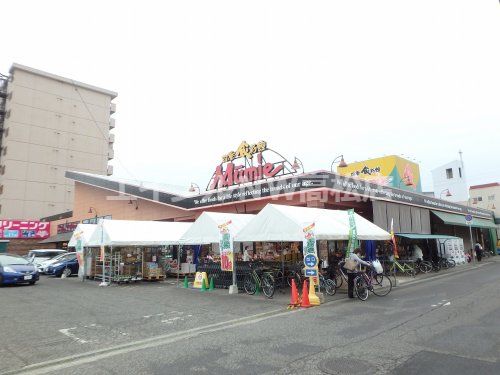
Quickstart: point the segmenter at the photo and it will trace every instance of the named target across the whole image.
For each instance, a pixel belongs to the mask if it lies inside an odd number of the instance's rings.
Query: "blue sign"
[[[469,214],[465,216],[466,223],[467,222],[472,222],[473,218],[472,215]]]
[[[316,277],[317,275],[317,269],[305,269],[305,276],[310,277]]]
[[[315,255],[316,254],[307,254],[304,258],[304,263],[307,267],[314,268],[317,264],[317,259]]]

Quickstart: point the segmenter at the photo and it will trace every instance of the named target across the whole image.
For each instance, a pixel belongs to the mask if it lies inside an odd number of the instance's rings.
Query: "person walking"
[[[355,267],[351,270],[346,268],[348,279],[348,298],[354,298],[354,280],[360,271],[361,264],[366,266],[371,267],[370,263],[362,260],[359,255],[361,254],[361,248],[356,248],[350,255],[347,259],[355,263]]]
[[[480,243],[478,242],[476,242],[475,247],[474,249],[476,253],[477,260],[479,263],[482,259],[483,251],[483,249]]]

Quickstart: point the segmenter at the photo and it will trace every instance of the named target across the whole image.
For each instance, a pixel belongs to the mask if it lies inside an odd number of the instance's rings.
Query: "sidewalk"
[[[228,289],[216,289],[212,291],[201,292],[200,289],[193,289],[190,282],[190,288],[186,289],[182,287],[182,281],[179,285],[179,289],[186,291],[186,293],[194,294],[203,298],[209,298],[210,294],[225,301],[227,299],[237,300],[244,299],[251,299],[257,303],[264,303],[267,305],[273,305],[277,307],[284,307],[288,305],[290,301],[290,288],[276,289],[274,296],[270,299],[264,296],[262,292],[258,295],[247,295],[244,291],[240,291],[238,295],[229,295]],[[451,269],[443,270],[436,272],[432,272],[425,274],[420,273],[414,277],[397,276],[396,285],[392,285],[394,290],[423,282],[427,280],[446,277],[457,274],[480,268],[493,263],[500,263],[500,256],[494,256],[485,259],[481,262],[476,262],[457,266]],[[334,296],[329,296],[323,292],[325,299],[324,303],[347,299],[347,283],[344,281]],[[175,287],[177,283],[175,279],[167,279],[162,285],[168,284]],[[299,294],[302,290],[302,287],[299,287]]]

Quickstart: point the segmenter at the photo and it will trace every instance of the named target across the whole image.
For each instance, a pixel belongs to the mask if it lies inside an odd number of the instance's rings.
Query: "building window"
[[[448,179],[452,179],[453,177],[453,172],[452,168],[448,168],[447,170],[446,168],[446,178]]]
[[[3,166],[0,166],[0,175],[4,175],[5,171],[5,165],[1,165]]]
[[[7,153],[7,147],[3,147],[2,150],[2,154],[4,157]]]
[[[3,194],[3,185],[0,185],[0,195]]]
[[[478,200],[477,201],[477,197],[473,197],[475,198],[472,198],[472,204],[477,204]]]
[[[462,178],[462,171],[461,167],[458,168],[459,172],[459,177]]]
[[[494,201],[495,199],[495,195],[494,194],[489,196],[488,197],[488,201]]]
[[[481,202],[482,201],[482,197],[480,196],[478,196],[477,199],[478,202]]]

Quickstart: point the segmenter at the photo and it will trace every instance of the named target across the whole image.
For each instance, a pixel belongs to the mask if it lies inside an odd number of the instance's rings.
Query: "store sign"
[[[232,224],[232,220],[218,226],[219,230],[219,247],[221,259],[221,267],[222,271],[233,271],[234,260],[233,243],[233,239],[232,234],[230,230],[230,225]]]
[[[315,223],[311,223],[306,225],[303,229],[304,236],[303,240],[303,244],[304,266],[305,264],[304,272],[306,276],[310,277],[314,277],[318,276],[318,257],[317,250],[315,232],[314,234]]]
[[[33,221],[11,220],[0,220],[0,238],[7,239],[47,239],[50,235],[50,222]]]
[[[218,165],[208,185],[207,190],[212,190],[221,188],[225,188],[236,185],[255,182],[259,180],[275,177],[281,175],[291,174],[295,172],[290,163],[277,153],[267,148],[267,144],[264,140],[254,144],[249,144],[243,141],[236,150],[225,154],[222,158],[222,163]]]

